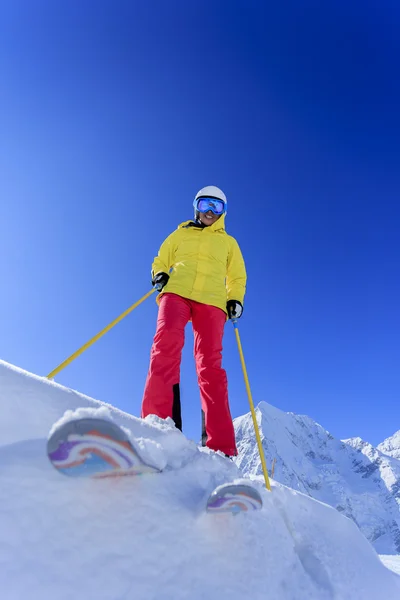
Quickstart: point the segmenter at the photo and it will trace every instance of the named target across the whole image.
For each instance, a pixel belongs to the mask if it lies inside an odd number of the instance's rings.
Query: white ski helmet
[[[227,199],[223,191],[219,188],[215,186],[206,186],[200,190],[196,195],[194,200],[193,205],[195,209],[195,219],[197,219],[199,215],[198,211],[196,210],[197,202],[200,198],[214,198],[220,200],[224,203],[225,207],[224,213],[227,214]]]

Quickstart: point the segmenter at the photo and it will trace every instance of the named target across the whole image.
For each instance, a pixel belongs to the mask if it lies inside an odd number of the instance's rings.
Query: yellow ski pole
[[[139,300],[131,306],[95,336],[75,352],[52,371],[47,375],[47,379],[52,379],[61,371],[93,344],[112,328],[131,312],[140,304],[156,291],[154,288],[147,293]]]
[[[261,440],[257,421],[252,397],[245,362],[236,319],[232,320],[234,327],[243,371],[248,398],[250,406],[253,423],[257,442],[258,449],[261,461],[263,473],[265,481],[266,488],[271,492],[271,488],[267,469],[266,462]]]

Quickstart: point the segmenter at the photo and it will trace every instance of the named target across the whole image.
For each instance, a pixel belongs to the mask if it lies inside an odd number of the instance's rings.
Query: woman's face
[[[202,223],[206,226],[209,226],[216,222],[220,217],[222,215],[218,215],[214,214],[211,210],[204,213],[200,212],[199,214],[199,218]]]

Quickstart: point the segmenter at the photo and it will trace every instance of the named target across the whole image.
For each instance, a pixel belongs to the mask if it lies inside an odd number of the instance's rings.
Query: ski
[[[47,445],[47,454],[50,461],[59,473],[73,477],[83,477],[100,478],[160,472],[157,468],[145,462],[127,434],[117,425],[109,420],[98,418],[80,418],[65,422],[50,435]]]
[[[49,437],[47,445],[47,454],[50,461],[57,471],[66,476],[77,478],[101,478],[127,476],[136,476],[152,473],[161,473],[160,469],[147,463],[144,459],[135,443],[123,429],[108,419],[89,417],[72,419],[63,423],[53,431]],[[245,483],[228,483],[216,487],[208,497],[205,510],[209,513],[228,513],[234,514],[262,509],[262,500],[260,494],[254,487]]]
[[[206,511],[210,513],[229,513],[236,514],[243,512],[258,510],[262,509],[262,499],[260,493],[251,485],[240,483],[227,483],[219,486],[211,493],[208,499],[206,507]]]

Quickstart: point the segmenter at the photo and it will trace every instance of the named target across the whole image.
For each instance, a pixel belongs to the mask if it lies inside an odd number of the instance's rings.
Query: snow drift
[[[65,600],[85,597],[100,600],[163,600],[228,598],[238,600],[244,598],[279,600],[377,600],[397,600],[400,596],[400,578],[384,567],[374,550],[352,521],[328,506],[279,484],[274,484],[272,494],[266,491],[259,476],[251,481],[262,492],[264,507],[261,511],[237,516],[205,514],[203,510],[207,496],[215,485],[240,477],[241,473],[232,462],[217,454],[201,450],[168,422],[152,417],[143,421],[58,385],[0,362],[0,581],[1,597],[10,600],[33,598]],[[133,436],[151,440],[162,454],[165,468],[163,474],[108,480],[75,480],[59,475],[46,458],[46,441],[49,430],[65,411],[85,407],[92,414],[104,414],[131,431]]]

